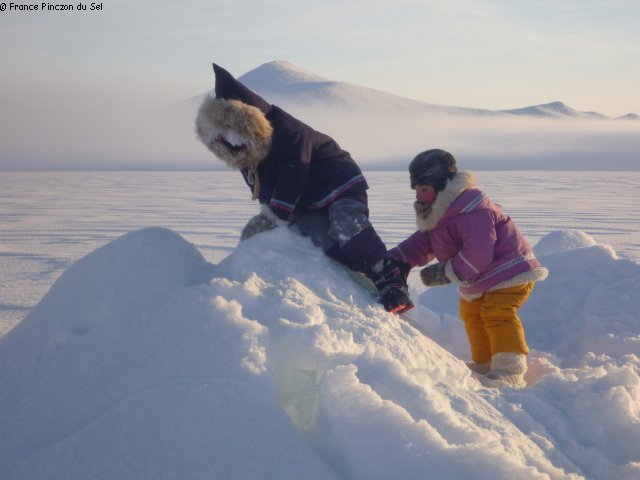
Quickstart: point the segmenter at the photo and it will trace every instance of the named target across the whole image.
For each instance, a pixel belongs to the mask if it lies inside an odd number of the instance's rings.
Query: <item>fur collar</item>
[[[197,136],[207,148],[230,167],[239,170],[243,168],[255,168],[267,155],[271,147],[273,128],[261,110],[237,100],[214,99],[207,95],[197,114],[195,125]]]
[[[448,180],[444,189],[438,193],[437,197],[428,215],[424,217],[416,214],[416,221],[418,228],[422,231],[426,231],[434,229],[453,202],[466,190],[476,186],[475,175],[472,171],[459,171],[452,179]]]

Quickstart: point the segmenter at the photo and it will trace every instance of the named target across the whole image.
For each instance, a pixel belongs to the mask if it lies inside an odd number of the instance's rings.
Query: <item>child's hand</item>
[[[429,286],[437,286],[446,285],[452,282],[446,277],[445,272],[445,263],[436,263],[425,268],[420,272],[420,276],[422,281],[424,285]]]
[[[426,202],[415,201],[414,204],[414,208],[417,216],[421,218],[426,219],[430,213],[432,209],[432,204],[424,203]]]

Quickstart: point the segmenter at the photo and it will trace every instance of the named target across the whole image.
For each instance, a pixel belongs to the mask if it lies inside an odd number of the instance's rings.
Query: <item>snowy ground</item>
[[[640,227],[637,216],[639,173],[479,172],[479,183],[515,219],[550,272],[549,280],[539,284],[521,313],[531,348],[527,390],[499,392],[481,387],[462,363],[468,356],[464,331],[456,314],[455,291],[449,287],[425,290],[411,277],[412,294],[419,306],[401,319],[377,308],[371,294],[307,242],[281,229],[256,237],[236,248],[239,229],[254,210],[239,177],[231,173],[8,173],[0,177],[0,313],[4,332],[16,327],[0,341],[0,478],[21,479],[60,478],[148,479],[251,478],[359,479],[418,478],[553,478],[640,479]],[[371,219],[390,246],[412,232],[411,195],[404,172],[371,172]],[[211,285],[200,283],[204,260],[220,264]]]
[[[31,173],[3,172],[0,177],[0,336],[20,321],[48,290],[55,279],[74,261],[109,241],[129,231],[149,226],[160,226],[174,230],[198,247],[208,261],[218,262],[235,248],[242,225],[258,208],[248,200],[246,187],[239,176],[231,172],[143,172]],[[637,207],[640,203],[640,172],[482,172],[478,173],[479,184],[513,217],[532,244],[552,230],[575,229],[584,231],[601,243],[613,245],[618,255],[640,262],[640,219]],[[410,205],[413,200],[406,172],[367,172],[372,220],[387,244],[396,245],[415,227]]]

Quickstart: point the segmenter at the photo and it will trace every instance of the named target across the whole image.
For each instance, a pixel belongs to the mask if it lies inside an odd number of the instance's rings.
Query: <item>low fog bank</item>
[[[334,109],[283,105],[287,110],[313,127],[334,137],[367,170],[403,170],[416,153],[434,147],[446,149],[455,154],[466,168],[476,169],[607,170],[640,170],[640,121],[523,118],[506,115],[454,115],[396,112],[357,112]],[[193,126],[199,100],[195,99],[170,107],[144,108],[123,104],[70,106],[62,102],[44,108],[6,105],[0,118],[0,170],[215,170],[226,169],[196,139]]]
[[[4,110],[0,120],[0,170],[180,170],[207,169],[218,164],[196,140],[193,126],[194,112],[183,109],[172,109],[165,106],[155,107],[120,104],[95,103],[83,106],[55,103],[42,109],[32,106],[23,106]]]
[[[315,128],[331,135],[361,163],[368,169],[403,169],[418,152],[431,148],[441,148],[451,151],[467,168],[493,170],[528,169],[553,170],[640,170],[640,122],[615,120],[557,119],[525,118],[506,115],[431,115],[427,114],[367,113],[361,114],[290,108],[295,114]]]

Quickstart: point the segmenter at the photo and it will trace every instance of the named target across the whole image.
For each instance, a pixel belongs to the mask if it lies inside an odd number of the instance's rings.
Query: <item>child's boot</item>
[[[376,263],[371,269],[368,275],[373,282],[380,293],[378,301],[382,304],[386,311],[399,314],[407,311],[414,307],[409,295],[405,275],[399,262],[392,258],[384,258]]]
[[[507,387],[514,388],[522,388],[527,386],[524,380],[524,374],[527,370],[526,355],[518,353],[505,353],[497,353],[492,356],[491,364],[491,368],[485,377],[479,378],[485,386],[497,388]]]

